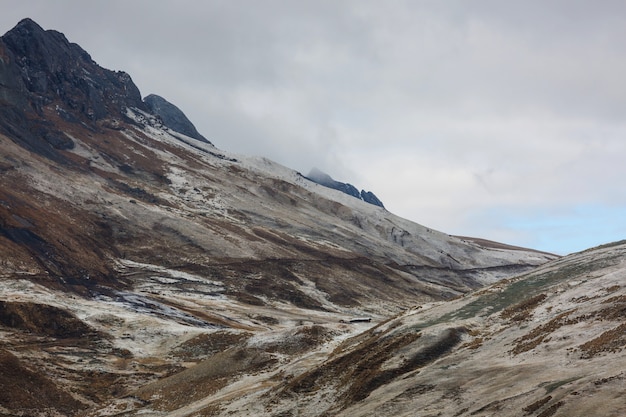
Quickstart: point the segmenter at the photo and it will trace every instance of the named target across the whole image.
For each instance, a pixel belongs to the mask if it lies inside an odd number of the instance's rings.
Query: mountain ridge
[[[357,188],[351,184],[337,181],[328,174],[316,168],[313,168],[306,177],[308,179],[316,183],[330,188],[335,189],[371,204],[384,208],[382,201],[372,192],[363,190],[359,192]]]

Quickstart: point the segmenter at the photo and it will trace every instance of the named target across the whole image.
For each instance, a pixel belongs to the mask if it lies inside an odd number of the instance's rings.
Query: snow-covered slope
[[[167,134],[157,129],[148,129],[147,133],[155,140],[163,141],[173,146],[179,146],[182,139],[187,151],[199,154],[205,163],[220,170],[240,170],[239,180],[241,188],[235,192],[226,186],[220,197],[211,199],[220,201],[214,207],[219,209],[219,203],[248,212],[257,211],[256,215],[259,220],[263,217],[269,218],[269,226],[277,226],[290,233],[297,233],[303,240],[314,239],[311,235],[331,227],[334,240],[343,240],[346,244],[355,245],[354,239],[362,235],[363,251],[376,255],[389,256],[390,260],[409,265],[419,265],[459,269],[482,268],[517,264],[538,265],[555,256],[530,250],[514,250],[484,246],[436,231],[394,215],[384,209],[350,197],[344,193],[317,184],[307,179],[297,172],[264,158],[233,155],[173,132]],[[173,180],[172,188],[183,185],[196,188],[207,184],[207,177],[214,177],[217,173],[210,173],[203,169],[197,170],[187,166],[185,171],[173,167],[167,178]],[[171,155],[164,155],[172,166],[184,163]],[[135,120],[150,124],[144,115],[131,114]],[[206,204],[213,203],[197,195]],[[257,185],[250,188],[249,181]]]

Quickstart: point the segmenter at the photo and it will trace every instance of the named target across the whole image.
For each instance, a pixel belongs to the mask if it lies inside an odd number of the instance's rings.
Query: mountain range
[[[153,93],[143,98],[129,74],[102,69],[82,48],[57,31],[45,30],[28,18],[0,38],[0,410],[0,415],[169,416],[263,415],[271,416],[390,415],[590,415],[595,410],[606,416],[624,416],[624,290],[623,242],[564,257],[475,238],[452,236],[391,214],[373,194],[339,182],[320,172],[304,175],[267,159],[233,154],[215,147],[174,104]]]

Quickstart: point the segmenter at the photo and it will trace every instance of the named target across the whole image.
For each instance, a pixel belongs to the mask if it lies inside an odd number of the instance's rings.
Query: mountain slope
[[[621,242],[570,256],[548,264],[526,275],[503,281],[454,301],[421,305],[340,343],[326,346],[325,357],[302,369],[301,362],[291,361],[277,374],[265,373],[265,384],[249,377],[234,390],[227,387],[208,394],[208,398],[163,415],[181,416],[211,410],[215,415],[300,416],[411,416],[418,415],[473,416],[586,416],[590,415],[621,416],[626,413],[626,403],[623,396],[626,377],[626,329],[624,322],[626,307],[626,243]]]
[[[487,245],[441,233],[391,214],[384,209],[314,183],[294,171],[264,159],[232,155],[178,131],[144,103],[129,75],[100,68],[83,49],[55,31],[46,31],[27,18],[0,39],[0,333],[0,365],[23,377],[26,387],[17,389],[1,378],[0,412],[7,414],[59,413],[63,415],[93,412],[102,416],[126,409],[192,407],[190,401],[206,402],[209,391],[235,399],[233,381],[250,377],[263,387],[273,385],[262,377],[265,371],[277,378],[283,367],[308,369],[326,357],[333,344],[372,325],[368,323],[345,324],[353,317],[368,317],[375,322],[421,303],[453,298],[508,276],[531,270],[556,256],[523,249]],[[179,393],[176,405],[164,393],[177,393],[171,388],[188,379],[207,388],[192,394]],[[15,401],[22,398],[56,398],[46,407],[39,402]],[[243,384],[242,392],[255,390]]]

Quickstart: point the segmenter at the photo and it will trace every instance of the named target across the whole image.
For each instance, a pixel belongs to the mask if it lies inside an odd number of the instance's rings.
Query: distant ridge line
[[[462,236],[453,236],[455,237],[464,240],[470,241],[487,248],[502,249],[513,250],[528,251],[543,254],[560,257],[563,255],[558,255],[553,253],[539,250],[506,244],[485,239],[472,237]]]

